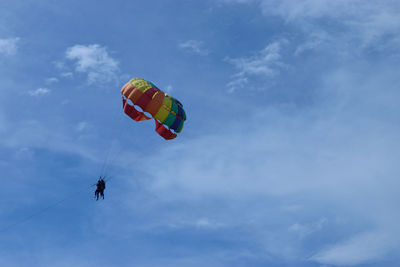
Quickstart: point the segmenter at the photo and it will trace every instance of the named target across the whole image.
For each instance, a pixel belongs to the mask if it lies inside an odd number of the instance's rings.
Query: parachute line
[[[48,210],[62,203],[80,193],[96,185],[91,185],[73,193],[69,196],[55,202],[25,217],[20,220],[1,229],[0,228],[0,233],[6,232],[8,230],[14,227],[24,223],[39,215],[44,213]]]

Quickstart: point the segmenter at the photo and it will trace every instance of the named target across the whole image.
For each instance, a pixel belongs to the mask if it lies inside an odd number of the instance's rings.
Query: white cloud
[[[109,56],[106,48],[101,46],[97,44],[91,45],[77,45],[67,48],[66,55],[67,59],[74,60],[76,61],[75,71],[87,74],[87,80],[89,84],[109,82],[113,81],[117,79],[118,63],[116,60]]]
[[[195,223],[195,225],[199,228],[210,229],[214,229],[219,228],[224,226],[224,224],[211,220],[208,218],[199,218]]]
[[[62,70],[66,68],[65,63],[60,61],[54,61],[53,63],[56,68],[60,70]]]
[[[249,83],[249,79],[240,75],[233,75],[233,77],[234,79],[227,84],[228,90],[228,92],[232,93],[233,92],[237,89],[242,88],[247,84]]]
[[[234,206],[242,202],[258,203],[263,199],[261,206],[247,205],[238,208],[239,215],[217,220],[228,226],[242,224],[248,226],[251,216],[260,227],[270,222],[270,214],[275,218],[287,213],[306,216],[306,220],[290,222],[283,229],[271,226],[270,231],[253,239],[263,243],[270,253],[297,260],[311,252],[302,244],[294,244],[315,235],[322,238],[319,247],[310,249],[316,254],[310,260],[330,265],[361,264],[380,259],[385,255],[398,253],[400,236],[400,226],[389,223],[398,221],[400,214],[397,205],[399,198],[397,190],[399,183],[398,178],[400,171],[397,160],[400,156],[398,119],[399,107],[396,101],[399,97],[397,83],[398,71],[389,66],[377,74],[375,66],[369,70],[361,68],[346,68],[326,74],[322,83],[318,85],[320,92],[317,103],[306,111],[297,109],[292,112],[282,112],[279,107],[265,107],[247,111],[249,116],[239,122],[225,122],[223,130],[214,130],[215,134],[189,140],[190,145],[183,142],[174,144],[152,156],[150,161],[145,159],[143,169],[151,169],[150,175],[154,177],[152,188],[160,198],[176,199],[182,203],[213,198],[228,200]],[[289,204],[288,200],[301,209],[276,211],[272,207],[278,201]],[[348,218],[347,222],[341,222],[331,215]],[[285,252],[276,252],[277,244],[285,247]],[[360,231],[373,231],[377,234],[359,235]],[[151,170],[152,162],[158,162],[158,168]],[[332,230],[340,232],[332,238]],[[256,217],[253,213],[269,215]],[[215,218],[206,214],[203,218]],[[361,245],[368,241],[368,246]]]
[[[296,223],[290,226],[288,230],[295,233],[301,238],[303,238],[313,233],[322,229],[323,227],[328,221],[326,218],[322,218],[318,220],[318,221],[306,224]]]
[[[298,1],[290,0],[261,0],[257,2],[259,2],[263,10],[264,14],[269,14],[278,15],[282,17],[289,22],[301,20],[309,18],[332,17],[338,17],[352,13],[357,7],[362,8],[364,1],[360,1],[358,0],[354,1],[340,0],[335,1],[323,0],[302,0]]]
[[[362,48],[372,48],[381,49],[388,48],[396,50],[400,42],[399,38],[400,18],[398,15],[400,11],[400,3],[395,1],[386,0],[378,1],[346,0],[338,0],[334,1],[326,0],[233,0],[226,0],[226,3],[256,4],[260,5],[263,14],[267,16],[279,16],[286,22],[302,29],[305,35],[310,35],[310,40],[306,41],[304,47],[310,46],[313,47],[323,43],[315,40],[315,34],[321,32],[321,30],[326,29],[326,34],[332,37],[320,39],[320,41],[326,41],[333,42],[340,45],[339,49],[343,49],[343,43],[356,42],[357,49]],[[341,25],[338,27],[329,29],[330,27],[320,21],[322,19],[329,21],[329,25]]]
[[[200,55],[204,56],[209,54],[209,52],[208,50],[204,48],[204,43],[201,41],[193,40],[189,40],[179,44],[179,47],[183,49],[194,53]]]
[[[214,230],[219,228],[224,227],[224,224],[210,219],[205,217],[201,217],[201,218],[189,220],[177,220],[175,219],[174,221],[169,223],[169,227],[177,229],[190,228],[196,228],[208,230]]]
[[[49,78],[48,78],[45,80],[46,84],[52,84],[60,82],[59,81],[59,79],[55,77],[51,77]]]
[[[231,63],[238,69],[237,73],[233,75],[233,80],[228,83],[229,91],[232,92],[246,84],[248,81],[250,76],[259,76],[269,78],[271,78],[278,74],[285,65],[282,60],[281,51],[283,45],[287,43],[287,40],[283,39],[269,44],[263,49],[253,56],[231,59],[226,60]]]
[[[62,130],[61,129],[53,130],[58,127],[49,127],[49,125],[35,120],[27,120],[23,121],[20,121],[13,123],[8,122],[8,130],[12,129],[12,135],[10,131],[5,133],[2,137],[0,143],[2,145],[9,148],[18,149],[26,147],[35,148],[46,148],[55,151],[62,151],[72,153],[96,162],[98,153],[91,149],[91,147],[86,147],[83,145],[78,143],[76,136],[65,135],[65,129],[73,128],[75,126],[66,126],[66,128]]]
[[[246,4],[256,2],[259,0],[219,0],[220,2],[225,3],[237,3]]]
[[[65,72],[61,73],[61,76],[66,78],[70,78],[73,77],[73,73],[71,72]]]
[[[13,55],[17,53],[18,46],[17,45],[19,41],[20,38],[16,37],[15,38],[1,39],[0,40],[0,54],[9,55]]]
[[[294,55],[298,56],[299,55],[306,51],[311,50],[317,49],[321,47],[325,44],[333,42],[333,38],[326,32],[322,30],[315,30],[310,33],[309,36],[305,42],[298,44],[296,49],[295,50]]]
[[[39,88],[35,90],[33,90],[28,92],[29,95],[34,96],[38,96],[45,95],[51,92],[51,90],[47,88]]]
[[[76,130],[79,132],[81,132],[86,129],[87,129],[88,125],[88,123],[84,121],[81,122],[80,121],[76,127]]]
[[[326,264],[338,266],[352,266],[362,264],[364,264],[382,259],[387,253],[387,248],[389,247],[393,249],[399,244],[399,242],[393,243],[393,237],[391,233],[373,232],[368,232],[356,236],[344,242],[323,250],[310,258],[310,260],[323,264]]]

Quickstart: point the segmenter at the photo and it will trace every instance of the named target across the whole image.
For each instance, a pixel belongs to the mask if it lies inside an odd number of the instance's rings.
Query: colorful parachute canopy
[[[156,122],[156,132],[161,136],[167,140],[174,139],[177,135],[182,130],[186,116],[183,106],[179,101],[157,88],[155,85],[150,82],[140,78],[134,78],[124,85],[121,90],[122,95],[123,107],[124,112],[135,121],[142,121],[152,119],[143,113],[144,112],[148,112]],[[135,105],[140,107],[143,111],[143,112],[138,111],[135,107]],[[134,105],[128,103],[128,98]]]

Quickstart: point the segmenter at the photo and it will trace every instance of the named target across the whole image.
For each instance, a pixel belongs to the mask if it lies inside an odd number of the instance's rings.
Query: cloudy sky
[[[0,8],[0,266],[7,266],[288,266],[400,266],[399,188],[400,159],[400,2],[390,0],[211,0],[65,1],[1,0]],[[136,123],[122,113],[120,93],[121,86],[135,76],[147,79],[182,102],[188,118],[181,134],[175,140],[165,141],[155,133],[153,121]],[[109,177],[104,201],[94,201],[92,185],[102,173]]]

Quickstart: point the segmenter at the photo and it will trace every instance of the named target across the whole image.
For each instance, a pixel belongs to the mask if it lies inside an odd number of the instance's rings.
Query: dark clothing
[[[99,198],[99,194],[104,200],[104,191],[106,187],[105,185],[105,181],[101,178],[100,178],[97,183],[96,186],[97,187],[95,192],[96,202]]]

